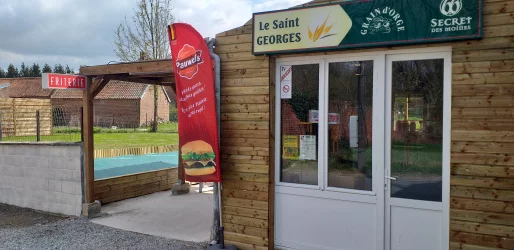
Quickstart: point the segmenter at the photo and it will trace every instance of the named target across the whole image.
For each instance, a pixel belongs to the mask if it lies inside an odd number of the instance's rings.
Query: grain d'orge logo
[[[192,79],[198,71],[199,64],[203,64],[202,57],[202,50],[197,50],[189,44],[185,44],[178,54],[176,64],[177,72],[182,78]]]
[[[392,32],[396,32],[405,31],[404,21],[399,13],[393,8],[386,6],[388,7],[374,9],[365,19],[365,21],[362,25],[361,30],[361,35],[388,34]]]

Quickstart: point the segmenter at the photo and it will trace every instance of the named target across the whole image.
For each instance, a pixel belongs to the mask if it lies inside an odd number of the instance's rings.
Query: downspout
[[[215,69],[215,89],[216,103],[216,107],[218,126],[218,135],[220,135],[220,90],[221,74],[221,70],[220,57],[216,54],[213,51],[215,43],[215,39],[206,38],[206,42],[208,46],[210,53],[211,57],[214,61]],[[218,185],[214,184],[213,187],[213,192],[214,200],[213,198],[214,212],[214,217],[213,226],[211,230],[211,241],[218,241],[220,235],[218,230],[221,224],[220,209],[221,190],[218,188],[222,185]],[[218,141],[220,141],[220,137],[218,137]]]

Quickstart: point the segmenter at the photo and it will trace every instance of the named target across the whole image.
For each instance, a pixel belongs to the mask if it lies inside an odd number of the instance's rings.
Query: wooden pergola
[[[85,75],[87,78],[87,85],[86,89],[83,93],[83,124],[85,168],[86,203],[94,203],[94,147],[93,124],[93,100],[107,84],[111,80],[115,80],[165,86],[170,86],[176,92],[174,81],[173,65],[171,59],[166,60],[142,61],[126,63],[121,63],[93,66],[85,66],[80,68],[80,75]],[[179,171],[179,179],[183,179],[181,176],[183,171]]]

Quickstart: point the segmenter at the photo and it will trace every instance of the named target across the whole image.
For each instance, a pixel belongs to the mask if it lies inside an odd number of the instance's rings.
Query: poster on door
[[[283,138],[282,158],[284,159],[297,160],[299,155],[298,139],[298,135],[284,135]]]
[[[291,99],[292,97],[292,66],[281,66],[280,69],[280,83],[281,99]]]
[[[316,136],[312,135],[301,135],[300,138],[300,152],[299,159],[302,160],[316,160]]]

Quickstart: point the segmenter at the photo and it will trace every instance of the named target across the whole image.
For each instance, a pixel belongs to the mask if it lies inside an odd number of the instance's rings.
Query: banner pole
[[[220,225],[219,227],[220,249],[225,249],[224,238],[224,231],[222,215],[222,209],[221,190],[221,182],[219,182],[217,183],[218,187],[218,194],[219,212],[219,219]]]
[[[221,139],[221,126],[220,128],[221,112],[220,108],[221,102],[221,65],[220,58],[213,50],[216,40],[207,38],[206,42],[210,51],[211,56],[214,60],[215,72],[215,86],[216,108],[217,115],[218,133],[218,142],[220,145]],[[222,188],[222,184],[221,179],[217,184],[217,195],[218,201],[219,223],[219,228],[218,232],[219,236],[219,246],[210,246],[207,250],[225,249],[230,250],[237,250],[237,246],[229,245],[225,246],[224,237],[224,231],[222,215],[222,199],[221,194]]]

